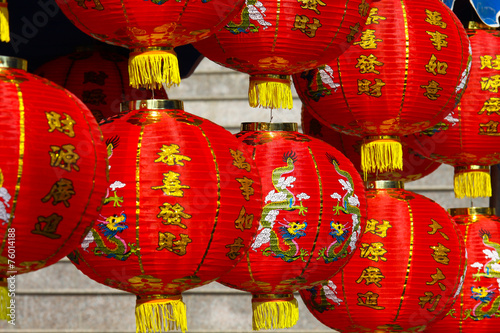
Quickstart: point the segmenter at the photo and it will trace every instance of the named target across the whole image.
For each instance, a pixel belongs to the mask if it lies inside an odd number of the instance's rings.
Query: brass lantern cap
[[[454,208],[448,209],[448,213],[452,216],[463,215],[496,215],[496,211],[494,207],[469,207],[467,208]]]
[[[368,190],[375,189],[391,189],[395,188],[404,189],[404,182],[400,181],[386,180],[379,180],[375,181],[372,181],[366,182],[366,187]]]
[[[246,123],[241,123],[240,131],[288,131],[293,132],[298,131],[298,127],[297,123],[277,123],[257,122],[250,122]]]
[[[22,58],[13,57],[7,56],[0,56],[0,68],[5,68],[20,69],[26,71],[27,71],[28,65],[27,60]]]
[[[130,111],[143,109],[160,110],[174,110],[172,109],[180,110],[184,110],[183,101],[179,100],[157,99],[151,99],[147,100],[137,100],[133,101],[125,102],[121,104],[121,111]]]

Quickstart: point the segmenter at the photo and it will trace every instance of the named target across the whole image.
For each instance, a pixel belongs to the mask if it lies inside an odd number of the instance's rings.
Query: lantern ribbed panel
[[[101,127],[107,144],[110,164],[110,185],[100,217],[95,226],[72,256],[73,263],[85,274],[100,283],[136,294],[138,298],[138,317],[145,316],[154,320],[154,313],[140,313],[143,301],[176,299],[176,305],[183,291],[214,281],[238,262],[249,246],[260,218],[261,196],[260,182],[257,171],[245,149],[229,132],[216,124],[183,111],[180,101],[150,100],[135,102],[134,110],[122,115],[110,118]],[[144,322],[137,320],[138,330],[145,333]],[[185,331],[185,318],[179,318],[177,324]]]
[[[463,235],[468,255],[467,262],[467,272],[462,290],[454,306],[448,313],[446,317],[432,325],[426,332],[432,333],[443,332],[483,333],[497,331],[499,324],[498,311],[500,299],[499,292],[499,277],[498,262],[499,254],[500,218],[496,216],[492,208],[471,207],[454,209],[449,210]]]
[[[307,290],[300,291],[302,298],[312,314],[326,326],[344,332],[412,332],[423,331],[429,323],[441,319],[450,309],[457,296],[463,281],[466,257],[464,242],[458,228],[446,211],[435,202],[418,194],[392,186],[376,185],[377,188],[367,190],[368,206],[368,216],[367,225],[360,244],[353,257],[340,273],[326,283]]]
[[[0,68],[0,98],[3,106],[0,119],[3,125],[0,131],[1,144],[0,173],[0,217],[3,240],[0,250],[1,277],[34,271],[57,262],[77,246],[97,216],[107,184],[106,151],[98,125],[85,105],[68,91],[45,79],[14,68]],[[2,57],[2,64],[7,64],[12,58]]]
[[[474,174],[484,173],[487,177],[484,184],[489,186],[489,165],[500,163],[500,153],[498,149],[500,142],[500,128],[496,128],[500,121],[500,94],[496,83],[500,72],[500,68],[497,57],[500,57],[500,33],[495,30],[479,30],[468,30],[472,51],[472,63],[469,82],[466,90],[457,108],[446,119],[438,130],[415,134],[417,141],[411,146],[419,153],[433,160],[457,167],[484,166],[483,172],[476,171],[468,174]],[[457,197],[468,197],[491,196],[491,188],[474,194],[474,187],[479,189],[479,181],[466,190],[454,189]]]
[[[469,59],[469,45],[465,30],[460,22],[450,9],[439,0],[421,1],[390,0],[374,2],[365,29],[348,50],[337,59],[310,71],[294,75],[294,84],[301,100],[310,108],[312,115],[326,125],[344,133],[363,136],[366,144],[376,141],[378,136],[401,136],[424,130],[438,123],[451,112],[462,94],[468,77]],[[362,165],[367,172],[400,169],[402,164],[395,154],[391,160],[385,161],[373,158]],[[398,147],[397,139],[392,142],[386,141],[387,149],[380,145],[368,146],[367,153],[387,153]]]
[[[259,123],[256,130],[247,128],[237,134],[238,139],[248,145],[261,176],[264,200],[260,225],[257,235],[245,258],[232,270],[218,281],[230,287],[253,293],[254,308],[257,303],[272,306],[274,301],[279,300],[293,307],[294,299],[292,293],[300,289],[309,287],[337,273],[350,258],[359,241],[359,236],[364,229],[366,215],[364,189],[361,179],[349,160],[334,148],[321,141],[292,130],[265,129],[266,125],[279,126],[284,124],[271,124]],[[258,313],[254,312],[254,329],[283,328],[293,326],[294,322],[281,325],[283,320],[277,313],[267,324],[259,320]],[[283,316],[289,318],[291,314]]]
[[[363,174],[361,167],[360,147],[362,143],[362,139],[360,137],[344,134],[326,126],[311,115],[307,106],[303,105],[301,114],[302,126],[303,131],[307,134],[324,141],[331,145],[348,157],[361,175]],[[407,142],[415,139],[410,136],[401,137],[403,152],[403,170],[373,174],[368,174],[368,181],[381,180],[388,180],[408,182],[417,180],[428,175],[437,169],[441,164],[416,154],[409,146]]]
[[[97,121],[113,116],[120,112],[120,104],[125,101],[146,99],[150,97],[152,91],[130,87],[127,67],[127,58],[120,54],[104,47],[100,48],[96,47],[77,51],[50,61],[37,68],[35,74],[46,78],[62,86],[72,92],[88,106]],[[163,89],[154,92],[156,98],[160,99],[168,97]]]
[[[238,17],[212,36],[199,42],[194,45],[203,55],[221,65],[252,75],[250,79],[250,90],[256,81],[260,84],[282,83],[290,85],[289,75],[314,68],[337,57],[349,47],[357,34],[361,32],[370,8],[371,0],[298,2],[291,0],[265,0],[263,1],[248,1]],[[266,104],[260,106],[275,108],[291,108],[291,94],[288,100],[276,105]],[[275,75],[267,78],[260,75]]]

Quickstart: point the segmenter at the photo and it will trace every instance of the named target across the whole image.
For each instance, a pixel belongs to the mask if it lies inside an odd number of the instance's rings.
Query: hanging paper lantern
[[[147,100],[131,102],[128,113],[110,118],[101,126],[108,148],[111,181],[101,214],[95,226],[71,257],[76,267],[99,283],[137,294],[136,319],[138,332],[156,332],[176,328],[186,331],[186,315],[181,293],[186,290],[212,282],[235,265],[248,249],[260,218],[261,198],[260,180],[254,164],[243,146],[225,129],[207,120],[184,112],[182,102],[171,100]]]
[[[135,88],[160,88],[164,84],[169,87],[180,83],[180,78],[177,58],[173,47],[189,44],[205,38],[225,25],[238,11],[243,5],[243,0],[218,0],[184,1],[153,0],[149,1],[125,0],[94,0],[90,1],[56,0],[63,13],[82,31],[99,40],[114,45],[126,47],[131,50],[129,61],[129,70],[130,84]]]
[[[364,228],[366,214],[364,188],[360,177],[349,160],[335,149],[320,140],[298,133],[296,123],[243,123],[241,132],[236,135],[240,141],[248,145],[261,177],[264,200],[259,229],[250,249],[242,262],[218,281],[227,286],[252,293],[253,330],[293,327],[298,318],[297,302],[293,295],[299,289],[309,287],[336,274],[350,258],[359,241],[359,235]]]
[[[107,166],[106,151],[98,126],[89,110],[70,92],[45,79],[26,72],[28,62],[18,58],[0,57],[0,99],[2,106],[0,117],[2,125],[0,132],[1,155],[0,162],[0,230],[3,240],[0,250],[0,279],[15,279],[14,275],[31,272],[55,263],[65,256],[79,244],[97,216],[107,185]],[[3,300],[8,290],[2,289],[0,293]]]
[[[299,72],[314,68],[337,57],[349,47],[357,34],[361,32],[368,14],[372,0],[303,1],[289,0],[269,0],[265,1],[247,1],[238,18],[232,21],[212,36],[194,45],[203,55],[221,65],[250,74],[249,101],[251,107],[282,108],[292,109],[292,97],[290,87],[290,75]]]
[[[436,124],[452,111],[463,92],[468,77],[469,57],[469,44],[464,28],[456,16],[440,0],[418,1],[387,0],[374,2],[367,21],[366,28],[349,49],[337,59],[313,70],[294,75],[294,83],[301,100],[311,109],[311,114],[326,125],[344,133],[364,137],[361,149],[362,169],[364,173],[379,173],[402,169],[402,150],[399,137],[424,130]]]
[[[444,319],[433,324],[426,332],[430,333],[447,332],[480,333],[493,332],[497,331],[500,323],[499,312],[499,304],[500,300],[499,291],[500,270],[498,266],[500,250],[500,218],[496,216],[494,208],[469,207],[471,208],[463,208],[451,209],[450,212],[454,220],[463,234],[468,255],[467,271],[463,287],[454,306]]]
[[[344,134],[324,125],[311,115],[307,106],[303,105],[302,110],[302,128],[305,133],[326,142],[336,148],[349,158],[360,174],[363,174],[361,167],[361,158],[360,154],[361,150],[362,138],[356,136]],[[437,169],[442,164],[426,158],[414,152],[406,142],[415,139],[410,136],[401,137],[403,153],[403,169],[399,171],[394,170],[376,174],[367,174],[368,181],[383,180],[388,180],[408,182],[420,179],[428,175]]]
[[[433,160],[454,166],[455,171],[454,184],[455,195],[459,198],[468,197],[484,197],[491,196],[491,184],[489,170],[489,166],[500,162],[500,152],[498,148],[500,144],[500,95],[498,87],[500,80],[500,32],[496,30],[469,29],[468,31],[473,55],[469,83],[459,105],[445,120],[438,129],[415,134],[416,139],[411,145],[417,152]]]
[[[3,42],[10,42],[9,16],[7,0],[0,0],[0,40]]]
[[[120,112],[120,104],[126,101],[147,99],[153,97],[160,99],[167,99],[167,95],[164,89],[154,90],[136,89],[129,86],[127,58],[113,50],[103,47],[88,47],[55,59],[44,64],[36,69],[35,74],[46,78],[62,86],[72,92],[88,106],[97,121],[113,116]]]
[[[423,332],[429,324],[442,318],[452,306],[462,286],[466,259],[463,239],[456,225],[446,211],[435,202],[419,194],[404,190],[401,182],[383,181],[371,182],[367,191],[368,211],[368,220],[361,242],[353,257],[340,273],[327,282],[299,292],[310,312],[321,322],[331,328],[345,332]]]

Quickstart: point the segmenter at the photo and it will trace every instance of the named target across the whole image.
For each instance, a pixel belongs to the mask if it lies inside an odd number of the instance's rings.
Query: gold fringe
[[[134,88],[159,89],[163,87],[164,85],[169,88],[173,85],[178,85],[180,82],[180,75],[177,56],[173,50],[163,51],[156,50],[154,51],[148,51],[140,53],[131,53],[129,60],[129,75],[130,85]]]
[[[179,329],[183,332],[187,332],[186,306],[181,299],[160,299],[141,303],[137,303],[135,311],[136,321],[136,333],[148,333],[168,331],[170,330]]]
[[[1,285],[0,288],[0,320],[9,320],[10,318],[8,317],[9,311],[8,307],[10,306],[10,299],[8,289],[6,285]]]
[[[255,108],[260,106],[261,107],[275,109],[293,109],[293,100],[290,86],[290,82],[284,83],[285,82],[280,82],[257,80],[250,80],[248,95],[250,106]]]
[[[10,42],[10,38],[9,19],[9,15],[8,11],[7,2],[0,2],[0,40],[3,42]]]
[[[489,170],[484,170],[482,171],[477,170],[473,171],[467,171],[463,172],[455,173],[454,178],[454,187],[455,197],[458,198],[471,197],[469,198],[486,197],[491,197],[492,195],[491,181],[490,177]]]
[[[367,173],[383,173],[387,171],[402,170],[403,166],[403,156],[402,145],[398,140],[386,139],[382,139],[362,143],[361,149],[361,166],[364,176],[364,180],[367,180]]]
[[[293,327],[297,322],[299,318],[298,301],[294,298],[291,300],[276,300],[260,302],[252,302],[253,314],[253,330],[270,329],[280,329]]]

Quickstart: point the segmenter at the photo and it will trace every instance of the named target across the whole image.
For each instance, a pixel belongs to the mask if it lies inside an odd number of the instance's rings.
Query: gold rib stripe
[[[12,223],[14,218],[20,190],[20,184],[22,176],[24,163],[23,164],[25,149],[25,109],[22,91],[21,90],[19,84],[14,83],[17,90],[18,99],[19,107],[19,154],[18,163],[17,180],[15,188],[15,192],[12,204],[12,208],[10,214],[9,223],[8,221],[7,229],[11,228]],[[0,247],[0,253],[2,253],[7,243],[6,241],[8,236],[8,232],[5,232],[4,237],[2,243]]]
[[[345,86],[342,82],[342,74],[341,69],[340,58],[337,58],[336,63],[337,61],[337,66],[338,76],[340,87],[346,106],[350,114],[355,121],[357,126],[362,128],[363,127],[360,123],[359,117],[355,116],[352,111],[349,101],[350,101],[347,97],[345,93],[344,86]],[[353,47],[355,46],[350,46]]]
[[[136,182],[136,242],[138,250],[137,255],[140,269],[142,274],[144,275],[146,274],[143,267],[142,258],[139,239],[140,231],[139,233],[140,210],[140,172],[141,174],[140,167],[140,163],[142,143],[144,132],[145,125],[143,124],[141,128],[138,140],[137,148],[136,163],[136,176],[135,174]]]
[[[311,250],[309,258],[300,275],[298,276],[300,277],[304,274],[308,267],[313,257],[315,248],[317,244],[317,242],[320,232],[320,228],[322,223],[323,205],[323,191],[321,177],[317,163],[315,158],[310,147],[307,148],[314,164],[318,182],[320,201],[320,208],[315,238]]]
[[[195,276],[200,269],[207,255],[213,240],[213,238],[218,222],[219,215],[220,211],[221,201],[221,189],[220,172],[216,156],[211,143],[209,139],[206,135],[202,128],[198,126],[202,134],[206,141],[211,152],[215,168],[215,171],[217,179],[217,204],[216,213],[214,218],[214,222],[208,245],[199,265],[194,273]]]
[[[414,221],[412,209],[408,199],[407,203],[409,216],[410,220],[410,243],[409,254],[406,272],[406,275],[400,302],[395,318],[394,317],[393,322],[396,322],[398,318],[399,314],[400,311],[403,304],[405,294],[408,283],[409,276],[412,263],[413,256],[414,240]]]
[[[349,310],[348,299],[347,295],[346,294],[345,284],[344,273],[344,269],[342,269],[340,273],[341,275],[341,280],[343,296],[344,303],[346,308],[346,312],[348,316],[350,323],[350,324],[354,324],[354,322],[351,316],[351,314]],[[356,251],[358,250],[357,248]]]
[[[329,49],[332,44],[336,39],[339,33],[341,28],[343,27],[344,21],[346,17],[348,9],[349,0],[347,0],[345,4],[344,14],[343,15],[340,24],[339,24],[336,32],[335,33],[335,34],[331,40],[328,44],[323,50],[323,52],[325,52]]]
[[[459,312],[459,318],[458,316],[459,324],[459,333],[463,333],[464,313],[464,288],[462,288],[459,298],[460,305]],[[464,235],[463,234],[464,240],[465,248],[467,248],[468,235],[469,233],[470,224],[466,224],[466,229]],[[467,265],[467,261],[466,260],[465,265]]]
[[[275,51],[275,47],[277,42],[278,34],[279,23],[280,13],[281,0],[277,0],[276,20],[275,34],[274,37],[273,44],[271,52],[273,52]]]
[[[405,67],[404,76],[403,89],[402,98],[400,106],[400,109],[396,118],[397,119],[399,120],[401,116],[402,110],[403,112],[403,107],[405,100],[405,95],[407,87],[408,80],[409,62],[409,41],[410,37],[409,36],[409,32],[408,21],[405,3],[404,4],[405,0],[400,0],[401,4],[404,21],[405,41]]]

